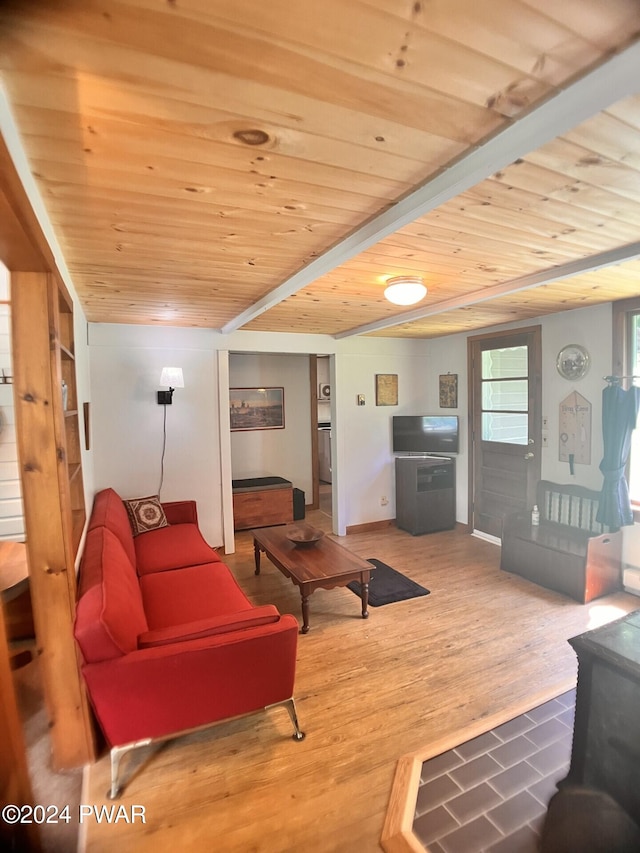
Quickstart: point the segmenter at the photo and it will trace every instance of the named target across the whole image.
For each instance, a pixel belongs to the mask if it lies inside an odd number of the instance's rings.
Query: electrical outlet
[[[548,416],[542,416],[542,429],[547,429],[548,427]]]
[[[542,443],[541,441],[542,447],[548,447],[548,435],[543,433],[542,436]]]
[[[383,506],[387,506],[389,502],[387,497],[385,496],[381,496],[380,501],[380,505]]]

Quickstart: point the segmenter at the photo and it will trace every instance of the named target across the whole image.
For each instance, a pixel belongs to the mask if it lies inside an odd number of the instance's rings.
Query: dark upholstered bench
[[[565,594],[583,604],[621,588],[621,556],[622,536],[620,531],[613,533],[596,520],[600,493],[579,486],[559,484],[543,480],[538,483],[536,500],[540,513],[540,526],[531,525],[531,512],[516,513],[506,517],[503,527],[501,561],[501,569],[519,575],[544,587]]]
[[[236,479],[232,481],[234,524],[234,530],[240,530],[289,523],[293,521],[293,490],[291,482],[281,477],[268,476],[254,478]]]

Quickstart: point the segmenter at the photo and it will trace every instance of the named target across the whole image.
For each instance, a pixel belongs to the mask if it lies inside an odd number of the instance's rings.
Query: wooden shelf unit
[[[52,373],[52,381],[55,387],[60,388],[60,401],[64,427],[64,442],[71,515],[71,538],[74,557],[77,553],[83,532],[86,515],[82,469],[80,416],[76,381],[75,358],[75,343],[72,300],[61,282],[50,282],[54,290],[50,297],[51,311]],[[67,393],[65,406],[62,390],[62,382],[66,383]]]

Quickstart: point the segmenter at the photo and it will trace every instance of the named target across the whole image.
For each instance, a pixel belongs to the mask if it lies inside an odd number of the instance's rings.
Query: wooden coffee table
[[[0,605],[4,610],[4,617],[12,669],[15,669],[31,661],[35,648],[35,632],[32,613],[26,544],[22,542],[6,540],[0,542]]]
[[[300,589],[303,621],[301,632],[305,635],[309,630],[309,597],[314,590],[320,588],[329,589],[346,585],[353,580],[359,581],[361,585],[362,618],[368,618],[368,591],[371,574],[376,568],[365,559],[359,557],[325,536],[312,546],[296,546],[287,537],[287,531],[296,525],[280,526],[253,530],[255,558],[255,575],[260,574],[260,556],[263,551],[273,564]]]

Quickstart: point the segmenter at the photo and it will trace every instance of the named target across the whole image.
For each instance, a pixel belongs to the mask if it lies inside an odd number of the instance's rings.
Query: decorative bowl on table
[[[315,528],[307,524],[301,524],[290,528],[286,532],[286,536],[296,547],[307,547],[315,545],[324,535],[324,531]]]

